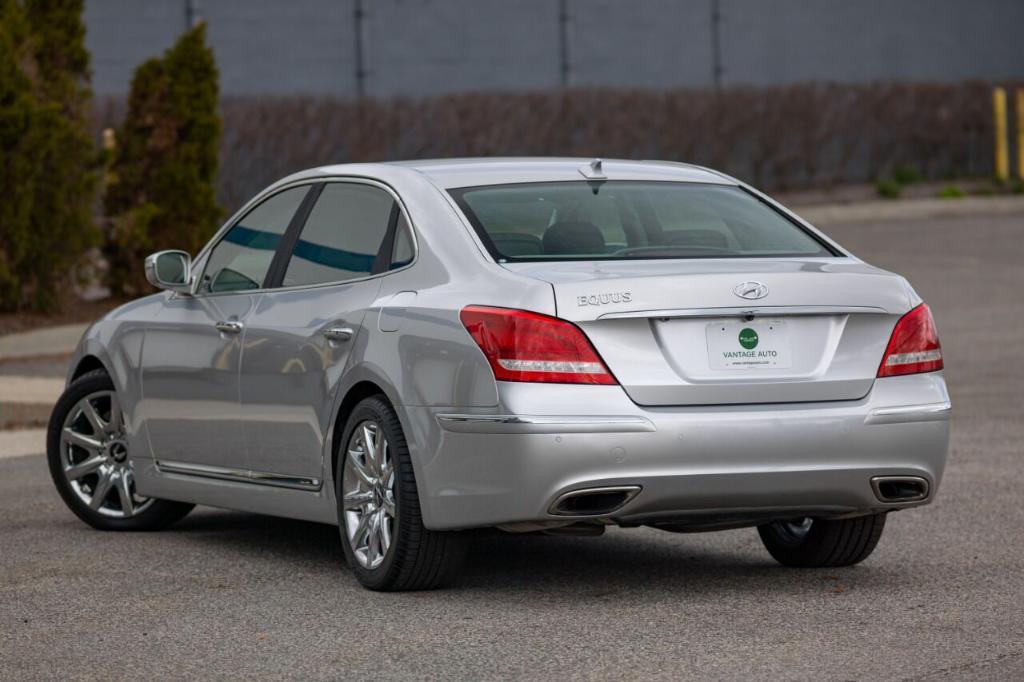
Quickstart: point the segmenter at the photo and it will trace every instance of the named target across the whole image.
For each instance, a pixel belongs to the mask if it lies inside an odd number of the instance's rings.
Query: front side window
[[[632,181],[606,181],[598,183],[581,181],[500,185],[449,190],[494,258],[503,262],[556,260],[617,260],[691,258],[778,257],[824,257],[838,255],[810,233],[746,191],[736,186],[689,183]]]
[[[308,185],[289,189],[272,196],[251,210],[229,230],[211,251],[200,284],[200,292],[213,293],[258,289],[262,287],[277,248],[292,219],[309,189]]]
[[[390,194],[380,188],[369,185],[352,183],[328,183],[323,189],[304,225],[287,266],[281,286],[287,287],[346,281],[371,274],[389,226],[396,203]]]

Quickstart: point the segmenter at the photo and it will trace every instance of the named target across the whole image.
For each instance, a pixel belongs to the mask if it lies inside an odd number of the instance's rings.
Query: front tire
[[[781,564],[793,567],[838,567],[856,564],[867,558],[874,550],[884,529],[887,514],[883,513],[847,519],[833,520],[806,518],[774,522],[758,526],[758,531],[764,545],[773,558]]]
[[[423,526],[415,476],[405,438],[397,415],[383,396],[373,396],[358,403],[348,418],[336,460],[335,483],[341,539],[346,559],[360,583],[368,589],[384,591],[422,590],[436,588],[454,580],[461,566],[465,551],[465,538],[461,533],[432,531]]]
[[[143,531],[161,529],[183,518],[195,505],[138,496],[135,488],[134,475],[124,419],[115,386],[104,370],[96,370],[83,375],[72,382],[58,400],[51,415],[47,435],[47,459],[52,480],[65,503],[84,522],[97,529]]]

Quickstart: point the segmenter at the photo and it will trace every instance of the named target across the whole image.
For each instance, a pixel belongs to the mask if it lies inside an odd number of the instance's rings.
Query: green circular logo
[[[759,340],[756,331],[750,328],[745,328],[740,331],[738,339],[741,346],[745,349],[750,350],[756,348]]]

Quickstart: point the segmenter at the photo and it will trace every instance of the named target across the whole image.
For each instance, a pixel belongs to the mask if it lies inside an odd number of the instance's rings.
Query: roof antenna
[[[589,180],[608,180],[603,171],[601,158],[593,158],[587,165],[583,166],[578,169],[583,176]]]

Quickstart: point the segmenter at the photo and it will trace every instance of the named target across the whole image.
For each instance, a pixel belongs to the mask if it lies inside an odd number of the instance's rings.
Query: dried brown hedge
[[[222,203],[232,209],[274,179],[301,168],[330,163],[438,157],[505,155],[562,155],[678,160],[713,166],[772,191],[871,180],[899,165],[913,165],[924,178],[988,175],[992,165],[990,83],[972,82],[955,84],[805,84],[781,87],[656,91],[613,89],[579,89],[552,92],[451,94],[433,98],[351,101],[322,98],[225,97],[221,103],[223,122],[219,192]],[[103,117],[109,122],[117,118],[119,106],[110,102]]]

